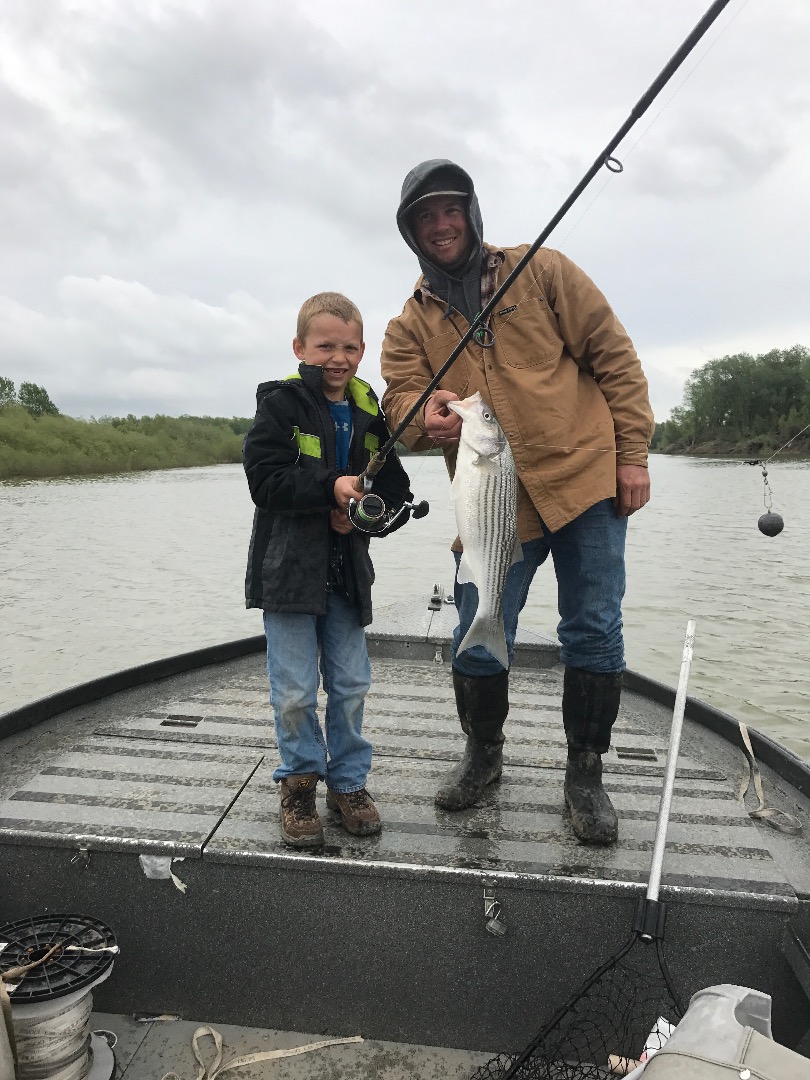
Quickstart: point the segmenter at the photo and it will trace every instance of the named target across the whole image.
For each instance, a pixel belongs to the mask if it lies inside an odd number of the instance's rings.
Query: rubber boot
[[[453,668],[453,681],[457,707],[462,729],[468,737],[462,760],[444,778],[435,796],[435,805],[446,810],[461,810],[472,806],[479,800],[487,786],[500,778],[502,770],[503,727],[508,711],[508,672],[504,670],[493,676],[475,677],[464,676]]]
[[[611,731],[619,710],[622,679],[621,673],[596,673],[574,668],[566,668],[564,680],[563,718],[568,746],[568,753],[564,789],[565,802],[569,809],[574,833],[581,842],[597,844],[610,844],[616,841],[618,833],[618,819],[609,797],[602,786],[602,755],[609,750]]]

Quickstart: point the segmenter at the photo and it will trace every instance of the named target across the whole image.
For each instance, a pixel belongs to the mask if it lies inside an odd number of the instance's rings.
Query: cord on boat
[[[235,1057],[223,1064],[222,1059],[223,1042],[221,1034],[211,1026],[206,1025],[197,1028],[192,1037],[192,1049],[196,1060],[200,1068],[196,1080],[216,1080],[226,1072],[254,1063],[273,1060],[300,1055],[335,1045],[364,1042],[363,1037],[357,1036],[324,1040],[291,1048],[267,1051]],[[210,1065],[206,1065],[200,1046],[200,1041],[207,1036],[214,1042],[214,1059]],[[164,1075],[162,1080],[181,1080],[177,1073],[172,1071]]]
[[[88,991],[65,1007],[58,998],[38,1015],[14,1020],[14,1032],[17,1054],[17,1077],[22,1080],[84,1080],[89,1071],[92,1060],[90,1053],[90,1019],[92,1011],[92,993]]]
[[[0,926],[0,1002],[5,1030],[0,1025],[0,1035],[8,1035],[8,1042],[0,1046],[4,1063],[9,1056],[13,1059],[15,1080],[85,1080],[94,1064],[94,1041],[90,1026],[93,987],[108,977],[118,948],[113,932],[101,922],[89,917],[66,914],[52,914],[33,917]],[[109,1064],[114,1069],[114,1062],[110,1053]]]
[[[747,768],[743,775],[737,797],[744,807],[746,794],[752,782],[758,802],[756,809],[746,811],[751,818],[765,821],[776,830],[791,835],[797,835],[802,832],[803,824],[796,816],[775,807],[766,806],[761,775],[754,753],[747,725],[739,720],[739,727],[747,762]]]

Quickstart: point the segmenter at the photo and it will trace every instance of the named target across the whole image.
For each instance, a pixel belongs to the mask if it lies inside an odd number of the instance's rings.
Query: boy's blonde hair
[[[342,294],[335,292],[324,292],[315,295],[304,302],[299,312],[297,321],[296,338],[301,342],[305,341],[312,320],[316,317],[323,314],[331,315],[338,318],[347,323],[356,322],[360,329],[361,341],[363,334],[363,322],[361,314],[356,305]]]

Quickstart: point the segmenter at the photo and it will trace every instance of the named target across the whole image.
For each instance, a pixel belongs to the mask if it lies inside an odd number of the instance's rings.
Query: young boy
[[[349,832],[362,837],[381,831],[379,812],[365,787],[373,747],[362,733],[364,699],[372,680],[363,627],[371,623],[372,564],[368,553],[369,535],[354,528],[348,517],[349,501],[364,494],[358,476],[389,435],[373,389],[354,376],[364,352],[362,318],[356,306],[340,293],[321,293],[306,301],[299,312],[293,350],[300,363],[297,374],[258,386],[256,418],[244,442],[244,465],[255,511],[246,578],[246,605],[263,609],[271,699],[281,763],[272,776],[280,784],[282,838],[297,849],[321,846],[324,834],[315,801],[317,780],[326,779],[328,808]],[[374,480],[373,489],[392,509],[411,499],[407,476],[393,451]],[[323,731],[316,716],[320,666],[327,699]],[[406,509],[393,527],[404,524],[410,514]]]

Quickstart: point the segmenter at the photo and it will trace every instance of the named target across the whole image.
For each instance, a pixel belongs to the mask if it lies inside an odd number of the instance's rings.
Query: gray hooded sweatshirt
[[[471,322],[481,309],[481,287],[483,231],[482,217],[471,177],[459,166],[447,159],[432,159],[419,164],[407,174],[402,187],[401,199],[397,214],[397,223],[401,234],[410,248],[417,256],[420,266],[432,292],[447,304],[447,314],[453,307]],[[466,205],[468,222],[474,238],[467,263],[451,274],[428,259],[418,246],[409,220],[408,207],[419,197],[434,191],[467,191]]]

